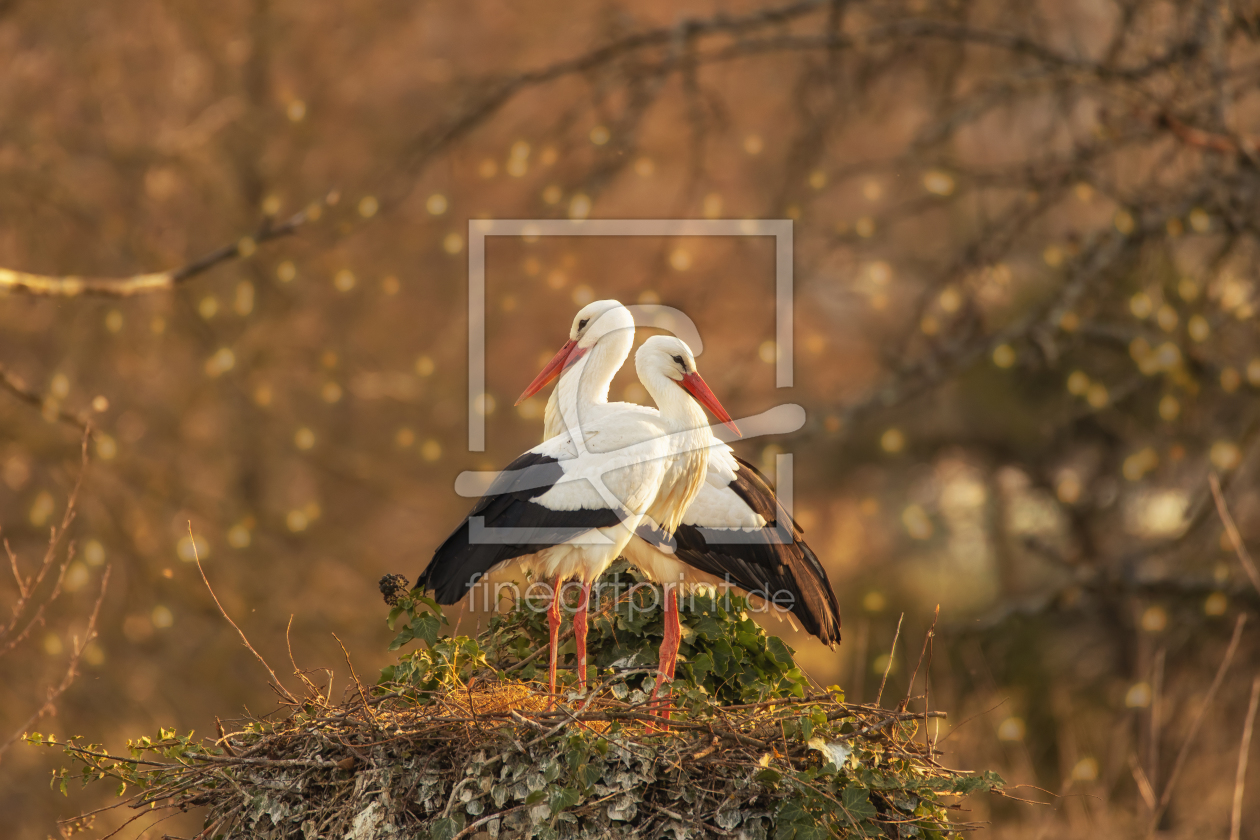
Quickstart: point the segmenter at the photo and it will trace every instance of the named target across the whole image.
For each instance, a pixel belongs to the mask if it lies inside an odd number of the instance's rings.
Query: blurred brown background
[[[1207,482],[1215,471],[1245,539],[1260,535],[1256,440],[1260,359],[1254,264],[1260,213],[1260,7],[1250,0],[1136,0],[591,3],[229,0],[218,4],[0,2],[0,260],[0,278],[0,525],[26,569],[37,564],[79,470],[77,415],[92,416],[92,461],[69,536],[79,546],[44,622],[0,657],[0,740],[23,725],[62,676],[110,565],[96,640],[83,651],[78,679],[34,728],[122,747],[161,726],[212,734],[215,718],[273,705],[265,674],[217,611],[192,561],[188,522],[218,598],[276,670],[287,675],[286,624],[297,664],[332,668],[338,692],[349,677],[334,632],[368,678],[390,658],[377,579],[388,571],[414,576],[470,503],[451,490],[459,471],[500,466],[540,438],[541,402],[511,403],[560,343],[578,306],[595,298],[671,304],[692,315],[706,343],[699,367],[735,417],[796,401],[810,414],[799,434],[738,445],[755,462],[794,452],[797,515],[835,582],[845,614],[845,641],[835,654],[783,627],[812,677],[874,700],[899,616],[905,616],[884,702],[902,697],[937,604],[930,703],[949,712],[946,763],[998,771],[1043,807],[980,797],[967,806],[1001,838],[1144,836],[1166,790],[1162,837],[1228,836],[1249,689],[1260,663],[1257,593],[1224,535]],[[488,251],[487,452],[466,452],[466,237],[469,218],[794,218],[797,386],[773,388],[773,246],[754,239],[491,239]],[[0,835],[56,837],[55,820],[107,803],[113,789],[51,793],[47,775],[62,757],[18,742],[0,760]],[[117,298],[131,276],[175,268],[234,243],[234,254],[168,288]],[[1241,837],[1260,838],[1260,779],[1244,788]],[[1208,692],[1240,613],[1252,616],[1217,692]],[[192,835],[200,823],[189,817],[121,836]],[[105,279],[77,296],[62,293],[68,276]],[[613,393],[637,398],[628,368]],[[294,235],[270,238],[267,229],[288,219]]]

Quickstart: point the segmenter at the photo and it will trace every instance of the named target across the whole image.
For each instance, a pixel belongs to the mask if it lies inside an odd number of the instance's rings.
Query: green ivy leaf
[[[828,826],[808,808],[802,798],[795,797],[785,801],[780,807],[775,818],[775,840],[829,840],[831,832]]]
[[[771,636],[767,638],[766,646],[768,651],[775,661],[782,665],[792,667],[796,664],[793,659],[791,648],[779,638],[775,636]]]
[[[841,801],[849,816],[853,821],[858,822],[873,819],[878,813],[870,800],[869,791],[857,786],[848,786],[841,792]]]
[[[707,640],[715,640],[721,638],[723,635],[722,627],[717,618],[711,614],[703,614],[696,617],[689,622],[691,629],[700,637]]]
[[[556,815],[567,809],[577,805],[581,798],[579,791],[565,787],[553,787],[548,798],[548,802],[552,816]]]
[[[409,625],[402,628],[391,642],[388,649],[392,651],[398,649],[416,637],[412,629]]]
[[[582,763],[577,769],[573,775],[574,781],[583,789],[588,789],[602,778],[602,768],[585,763]]]
[[[993,771],[985,771],[981,777],[989,784],[992,789],[1003,789],[1006,783],[1003,777]]]
[[[414,638],[418,638],[425,642],[431,648],[437,645],[438,634],[441,628],[442,620],[438,615],[431,613],[424,613],[414,617],[410,625],[410,631]]]
[[[756,773],[753,778],[756,782],[769,785],[774,785],[781,781],[783,777],[781,772],[773,768],[765,768]]]
[[[455,820],[449,817],[445,817],[434,821],[430,828],[430,836],[431,840],[452,840],[460,830],[458,825]]]

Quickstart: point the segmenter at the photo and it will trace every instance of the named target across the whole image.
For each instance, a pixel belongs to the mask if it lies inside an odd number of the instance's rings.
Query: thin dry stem
[[[1209,482],[1218,513],[1237,556],[1257,593],[1260,593],[1260,574],[1243,541],[1239,531],[1225,501],[1218,476],[1213,472],[1209,477]]]
[[[0,386],[18,399],[37,408],[42,412],[49,411],[48,416],[83,430],[87,430],[90,424],[89,416],[86,412],[72,413],[65,410],[58,404],[48,403],[45,397],[28,387],[23,380],[8,371],[4,366],[0,364]],[[0,270],[2,276],[4,270]]]
[[[1147,775],[1143,770],[1139,761],[1134,754],[1130,753],[1128,757],[1128,764],[1140,795],[1149,810],[1154,811],[1158,806],[1158,801],[1153,787]]]
[[[96,639],[96,625],[107,589],[112,567],[106,566],[102,575],[101,586],[89,617],[85,633],[81,639],[76,638],[66,670],[61,680],[56,686],[50,687],[43,703],[4,743],[0,744],[0,757],[41,719],[48,714],[54,711],[56,702],[77,678],[79,665],[83,654],[87,648]]]
[[[910,701],[915,690],[915,680],[919,679],[919,670],[924,662],[924,656],[927,660],[927,672],[924,676],[924,712],[931,712],[930,690],[932,663],[931,657],[932,641],[936,635],[936,623],[941,617],[941,605],[936,603],[936,612],[932,613],[932,624],[924,635],[924,648],[919,653],[919,660],[915,665],[915,670],[910,676],[910,685],[906,685],[906,699],[901,701],[901,709],[903,713],[910,705]],[[924,722],[924,744],[930,757],[932,746],[931,731]]]
[[[880,704],[895,654],[895,650],[904,617],[904,612],[899,618],[894,637],[890,650],[889,657],[882,677],[879,691],[875,700],[874,705],[878,706]]]
[[[82,437],[80,469],[68,498],[65,511],[59,525],[51,528],[48,547],[38,569],[24,577],[17,557],[6,541],[4,545],[19,592],[18,601],[13,605],[10,621],[0,632],[0,638],[4,643],[0,650],[0,657],[6,655],[30,635],[34,628],[44,625],[47,608],[60,597],[67,569],[75,557],[75,543],[69,543],[59,564],[57,558],[62,540],[75,519],[77,500],[89,466],[88,445],[91,428],[85,426]],[[0,757],[37,722],[55,710],[56,703],[78,676],[80,661],[85,650],[96,638],[96,625],[109,582],[110,568],[106,567],[102,576],[101,587],[89,616],[83,638],[75,638],[66,669],[60,681],[47,689],[44,700],[28,719],[0,744]],[[56,576],[51,589],[29,616],[27,610],[49,574],[55,567]]]
[[[59,526],[51,528],[48,547],[38,569],[31,575],[23,578],[16,555],[6,541],[4,544],[11,568],[19,587],[19,598],[13,607],[10,621],[0,632],[0,640],[6,640],[0,650],[1,658],[29,635],[34,628],[43,624],[46,608],[60,596],[65,573],[73,559],[74,545],[70,546],[58,569],[57,577],[52,590],[17,634],[12,635],[22,620],[24,613],[32,598],[56,563],[56,557],[62,539],[75,519],[77,499],[89,466],[88,445],[91,428],[85,428],[82,435],[80,469],[68,498],[66,508]]]
[[[1241,833],[1243,800],[1250,747],[1257,710],[1260,705],[1260,674],[1253,679],[1248,710],[1240,743],[1239,756],[1236,773],[1231,818],[1231,827],[1230,840],[1240,840]]]
[[[368,703],[368,699],[363,689],[362,683],[357,674],[352,663],[350,656],[342,640],[334,633],[333,636],[338,642],[341,649],[355,686],[359,698],[363,705],[365,712],[371,720],[375,722],[376,718],[372,706]]]
[[[307,671],[300,668],[296,663],[291,644],[291,628],[294,616],[291,614],[286,630],[285,637],[288,655],[295,674],[303,683],[311,697],[325,702],[331,697],[332,683],[332,672],[327,669],[311,669],[315,671],[323,670],[329,677],[329,686],[326,692],[320,690],[307,675]]]
[[[252,645],[236,623],[232,619],[223,607],[208,580],[200,561],[190,521],[188,521],[188,531],[196,565],[207,588],[220,612],[241,638],[243,643],[268,672],[272,680],[273,686],[281,693],[284,698],[295,705],[300,703],[279,680],[274,671]]]
[[[1226,674],[1239,645],[1247,618],[1246,614],[1240,614],[1237,619],[1230,643],[1202,704],[1198,710],[1175,761],[1162,795],[1151,819],[1146,837],[1153,837],[1159,823],[1171,800],[1172,794],[1189,753],[1191,747],[1196,741],[1199,728]]]
[[[1163,689],[1166,661],[1166,648],[1161,645],[1156,654],[1152,668],[1151,685],[1151,701],[1148,716],[1148,756],[1146,777],[1153,790],[1159,785],[1160,737],[1163,720]],[[1152,804],[1149,808],[1153,810],[1156,806]]]

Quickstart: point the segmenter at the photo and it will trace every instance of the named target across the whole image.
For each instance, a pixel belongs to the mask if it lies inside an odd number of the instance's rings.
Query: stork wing
[[[436,550],[432,560],[417,580],[417,588],[433,590],[435,599],[443,605],[458,602],[479,578],[504,562],[560,544],[580,533],[615,525],[622,520],[618,512],[605,507],[558,510],[538,502],[538,498],[552,490],[564,477],[563,462],[547,454],[531,451],[519,457],[503,471],[461,524]]]
[[[720,578],[725,577],[736,586],[789,609],[799,619],[806,630],[830,645],[839,641],[841,621],[837,598],[824,569],[803,539],[803,532],[782,507],[764,476],[748,462],[739,458],[734,480],[722,491],[707,483],[698,499],[700,515],[693,515],[694,503],[675,534],[677,558],[691,566]]]

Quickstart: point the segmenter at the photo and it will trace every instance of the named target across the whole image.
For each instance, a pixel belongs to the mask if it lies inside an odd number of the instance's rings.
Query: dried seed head
[[[397,574],[387,574],[380,579],[379,587],[386,603],[392,606],[396,606],[398,602],[409,590],[407,577]]]

